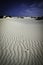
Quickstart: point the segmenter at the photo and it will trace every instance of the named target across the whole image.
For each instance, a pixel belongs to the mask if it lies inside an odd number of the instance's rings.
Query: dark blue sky
[[[0,15],[8,15],[11,16],[9,15],[14,16],[43,16],[43,0],[1,0],[0,3]]]

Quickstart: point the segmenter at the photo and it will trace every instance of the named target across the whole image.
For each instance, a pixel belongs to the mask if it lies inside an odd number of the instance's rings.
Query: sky
[[[0,17],[2,15],[15,16],[43,16],[43,0],[0,0]]]

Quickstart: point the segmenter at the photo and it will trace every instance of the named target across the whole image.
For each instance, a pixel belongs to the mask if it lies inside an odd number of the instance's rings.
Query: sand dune
[[[0,22],[0,65],[43,65],[43,33],[42,35],[43,31],[43,23],[29,23],[28,24],[24,22],[28,22],[24,19],[25,20],[15,19],[17,18],[13,19],[1,19]],[[29,20],[29,22],[31,21],[33,20]],[[32,21],[34,22],[34,20]]]

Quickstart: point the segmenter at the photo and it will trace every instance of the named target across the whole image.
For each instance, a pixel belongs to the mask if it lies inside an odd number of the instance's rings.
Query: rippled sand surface
[[[31,23],[35,21],[37,20],[30,20],[30,18],[27,22],[24,18],[24,20],[19,19],[21,20],[14,18],[16,19],[0,19],[0,65],[43,65],[43,23]]]

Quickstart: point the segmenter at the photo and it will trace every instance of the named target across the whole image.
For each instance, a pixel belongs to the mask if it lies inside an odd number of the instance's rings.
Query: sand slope
[[[0,65],[43,65],[43,49],[42,51],[43,47],[43,23],[31,23],[35,21],[37,20],[32,19],[34,20],[29,19],[27,22],[24,18],[23,20],[21,19],[15,19],[17,18],[13,19],[14,18],[10,19],[4,19],[0,20]]]

